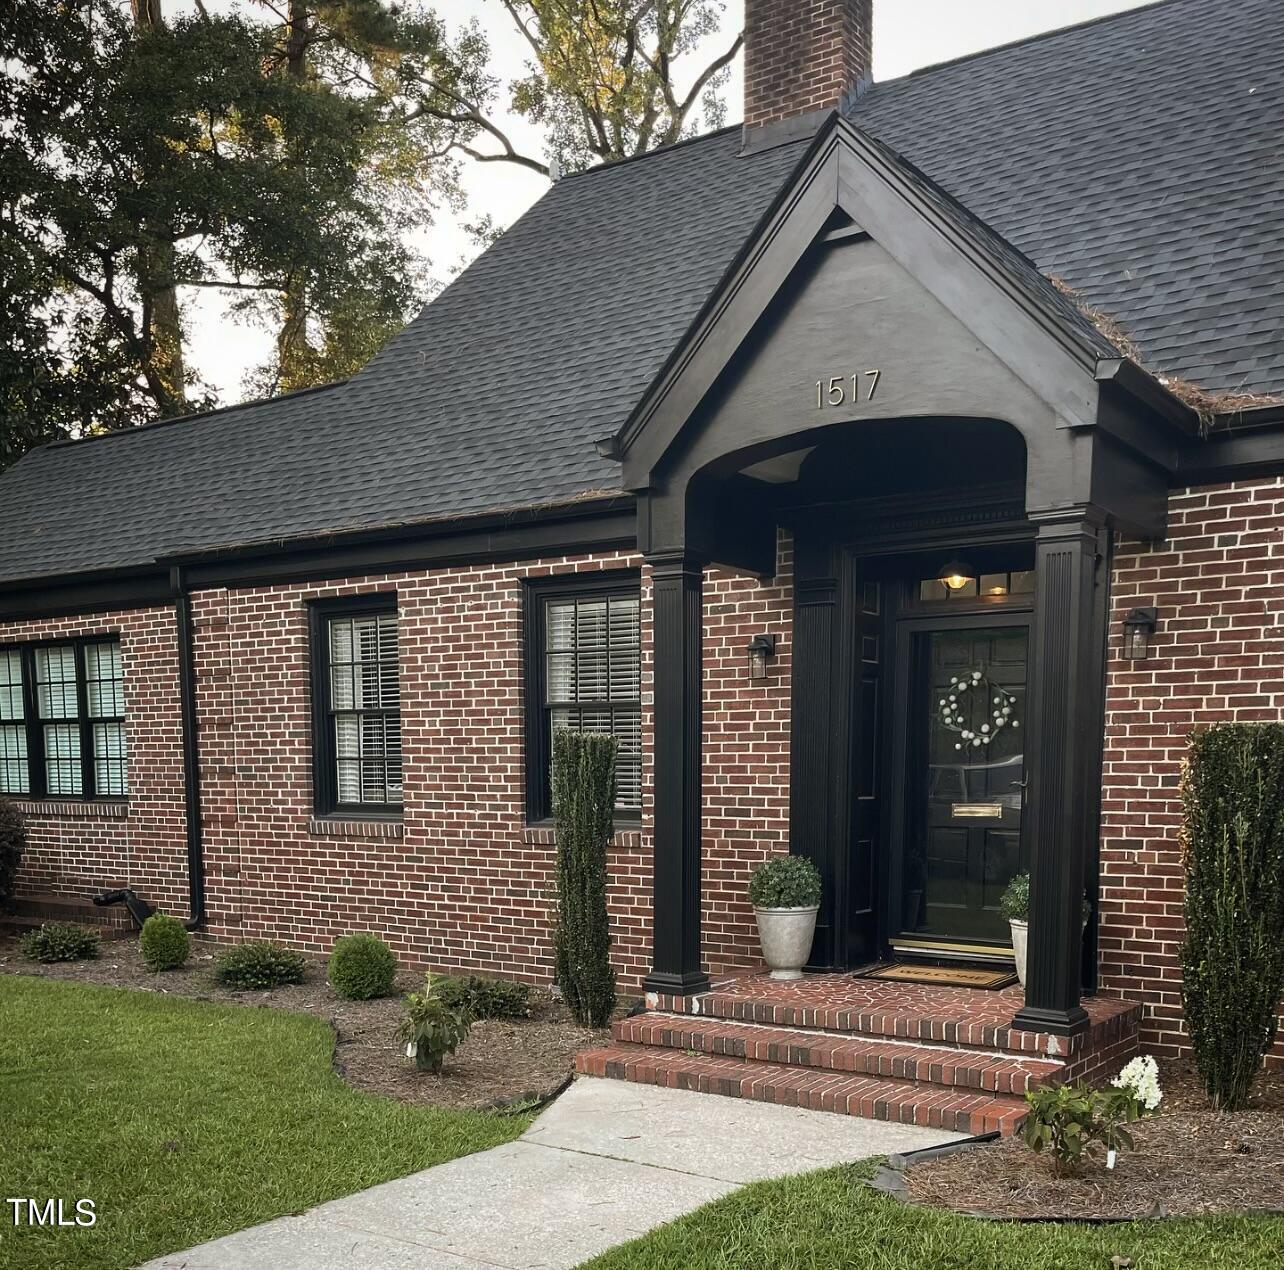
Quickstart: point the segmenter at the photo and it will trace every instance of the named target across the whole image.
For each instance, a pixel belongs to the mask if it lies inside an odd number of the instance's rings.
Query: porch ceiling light
[[[975,574],[970,565],[956,559],[948,562],[943,566],[938,580],[950,591],[959,591],[975,580]]]
[[[761,681],[766,679],[768,663],[775,656],[776,642],[774,635],[766,634],[756,636],[751,640],[747,648],[748,664],[748,673],[750,681]]]
[[[1157,609],[1153,607],[1139,607],[1131,610],[1123,621],[1124,634],[1123,653],[1124,658],[1131,661],[1143,660],[1148,656],[1150,636],[1157,630]]]

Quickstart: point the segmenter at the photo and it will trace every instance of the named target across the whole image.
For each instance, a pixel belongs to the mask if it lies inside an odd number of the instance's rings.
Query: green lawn
[[[1113,1256],[1129,1258],[1135,1270],[1279,1270],[1284,1264],[1284,1219],[1224,1219],[1101,1226],[1021,1225],[982,1221],[911,1208],[859,1186],[869,1166],[853,1165],[750,1186],[586,1264],[596,1270],[732,1270],[836,1270],[845,1266],[862,1270],[1111,1270]]]
[[[124,1267],[517,1137],[529,1119],[417,1108],[356,1092],[331,1070],[333,1032],[323,1020],[274,1010],[214,1005],[149,993],[0,975],[0,1267],[36,1270],[47,1267]],[[62,1198],[71,1217],[77,1199],[94,1200],[99,1222],[91,1229],[14,1228],[7,1197]]]

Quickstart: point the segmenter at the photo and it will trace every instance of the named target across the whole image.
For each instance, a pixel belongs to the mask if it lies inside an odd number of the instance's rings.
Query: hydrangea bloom
[[[1158,1079],[1158,1066],[1155,1059],[1148,1055],[1139,1055],[1128,1062],[1119,1075],[1111,1083],[1114,1087],[1130,1089],[1145,1107],[1147,1111],[1152,1111],[1161,1103],[1162,1095]]]

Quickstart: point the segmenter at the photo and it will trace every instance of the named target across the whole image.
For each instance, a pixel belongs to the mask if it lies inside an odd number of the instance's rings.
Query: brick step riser
[[[956,1023],[937,1020],[794,1008],[778,1005],[747,1008],[743,998],[720,999],[713,995],[692,999],[660,997],[652,1009],[699,1020],[748,1023],[775,1028],[794,1029],[893,1042],[907,1042],[974,1051],[1001,1051],[1021,1058],[1053,1058],[1073,1064],[1089,1053],[1113,1045],[1120,1039],[1116,1028],[1095,1029],[1071,1038],[1050,1038],[1044,1035],[988,1025],[961,1026]],[[1140,1007],[1124,1027],[1134,1033],[1138,1028]],[[1049,1040],[1057,1047],[1049,1053]]]
[[[1014,1069],[1015,1059],[982,1057],[981,1052],[957,1049],[945,1056],[938,1050],[920,1055],[906,1053],[903,1048],[892,1053],[894,1043],[871,1037],[863,1045],[836,1034],[820,1034],[802,1043],[754,1039],[627,1019],[614,1024],[613,1036],[620,1043],[668,1049],[681,1053],[696,1052],[710,1057],[742,1059],[825,1073],[868,1076],[1022,1097],[1029,1089],[1057,1082],[1065,1069],[1059,1064],[1041,1063],[1038,1071]]]
[[[977,1092],[958,1091],[953,1096],[943,1087],[910,1087],[881,1084],[877,1078],[852,1076],[842,1079],[847,1074],[815,1072],[815,1084],[798,1083],[798,1070],[757,1062],[741,1073],[713,1073],[639,1049],[638,1057],[608,1056],[597,1050],[576,1055],[575,1068],[579,1074],[745,1099],[968,1134],[990,1132],[1015,1133],[1024,1119],[1025,1102]],[[852,1081],[864,1087],[850,1092],[841,1086]]]

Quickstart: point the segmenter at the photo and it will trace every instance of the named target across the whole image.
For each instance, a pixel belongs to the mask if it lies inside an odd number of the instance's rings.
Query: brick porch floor
[[[1073,1039],[1013,1029],[1010,1022],[1023,1000],[1018,987],[996,992],[861,979],[845,974],[810,975],[795,981],[772,980],[763,972],[715,980],[709,992],[688,998],[648,994],[646,1011],[615,1024],[612,1044],[577,1055],[578,1072],[975,1133],[996,1129],[1012,1133],[1024,1117],[1024,1092],[1038,1085],[1112,1074],[1136,1051],[1139,1005],[1106,998],[1086,999],[1090,1029]]]

